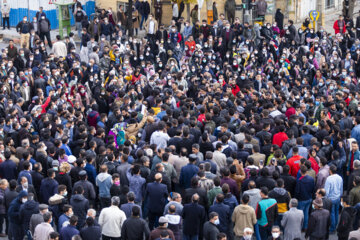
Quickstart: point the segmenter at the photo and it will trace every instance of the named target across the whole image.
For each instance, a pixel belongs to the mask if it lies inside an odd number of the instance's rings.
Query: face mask
[[[243,238],[244,236],[244,240],[251,240],[252,239],[252,235],[244,235]]]
[[[53,167],[54,172],[55,171],[58,171],[58,167]]]
[[[241,79],[244,80],[245,78],[245,76],[241,76]]]
[[[27,182],[23,184],[23,188],[28,188],[28,182]]]
[[[22,199],[22,203],[26,203],[27,201],[27,199]]]
[[[321,83],[320,81],[319,86],[322,87],[323,85],[322,81]]]
[[[277,238],[280,236],[280,233],[272,233],[272,237],[276,239]]]
[[[218,219],[217,218],[214,222],[215,225],[219,225],[220,224],[220,220]]]

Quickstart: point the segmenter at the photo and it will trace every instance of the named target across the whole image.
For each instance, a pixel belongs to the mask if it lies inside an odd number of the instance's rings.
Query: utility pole
[[[325,0],[317,0],[317,12],[318,10],[320,14],[320,18],[318,22],[317,20],[317,25],[318,25],[316,29],[319,29],[319,26],[325,26]]]
[[[133,0],[129,0],[128,4],[127,15],[127,23],[129,31],[129,36],[133,37],[133,25],[132,14]]]

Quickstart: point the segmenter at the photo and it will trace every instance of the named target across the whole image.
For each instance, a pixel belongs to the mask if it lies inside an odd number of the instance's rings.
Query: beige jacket
[[[4,18],[5,17],[9,17],[10,9],[9,5],[7,3],[6,7],[4,4],[1,9],[2,17]]]
[[[232,217],[232,221],[234,222],[234,229],[233,229],[236,236],[243,236],[244,229],[246,228],[250,228],[254,230],[253,226],[257,221],[255,211],[251,206],[242,204],[235,207]]]

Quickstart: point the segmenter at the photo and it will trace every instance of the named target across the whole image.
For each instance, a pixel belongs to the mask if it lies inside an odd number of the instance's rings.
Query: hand
[[[343,142],[339,142],[338,144],[341,149],[343,146]]]

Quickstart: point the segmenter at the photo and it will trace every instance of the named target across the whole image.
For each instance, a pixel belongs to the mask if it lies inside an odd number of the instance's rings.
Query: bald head
[[[155,176],[155,181],[157,182],[161,182],[162,178],[162,174],[160,173],[156,173]]]
[[[199,195],[196,193],[192,195],[192,202],[194,203],[198,203],[199,201]]]

